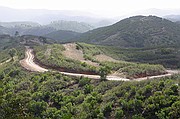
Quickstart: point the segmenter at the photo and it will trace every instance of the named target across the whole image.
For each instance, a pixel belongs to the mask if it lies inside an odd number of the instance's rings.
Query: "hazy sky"
[[[77,10],[81,11],[90,12],[98,14],[115,16],[122,15],[138,11],[146,9],[156,8],[157,9],[179,9],[180,7],[180,0],[0,0],[0,6],[4,6],[13,8],[24,9],[40,9],[59,10]]]

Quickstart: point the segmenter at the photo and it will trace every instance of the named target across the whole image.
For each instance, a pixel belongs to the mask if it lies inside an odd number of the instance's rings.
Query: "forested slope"
[[[163,46],[176,45],[180,44],[180,27],[178,24],[162,18],[154,16],[136,16],[128,18],[127,18],[120,21],[110,26],[100,28],[92,30],[81,35],[80,37],[76,38],[76,40],[80,41],[94,44],[107,45],[119,47],[148,47]]]
[[[79,78],[64,76],[58,73],[52,73],[48,72],[43,74],[35,73],[23,72],[19,65],[11,63],[7,64],[4,68],[0,67],[0,109],[1,119],[8,118],[34,118],[69,119],[73,118],[78,119],[91,119],[96,118],[100,119],[104,118],[127,119],[161,119],[163,118],[176,119],[180,118],[180,112],[179,114],[180,106],[180,89],[179,84],[180,76],[178,75],[168,78],[157,79],[138,82],[107,81],[92,80],[85,78]]]

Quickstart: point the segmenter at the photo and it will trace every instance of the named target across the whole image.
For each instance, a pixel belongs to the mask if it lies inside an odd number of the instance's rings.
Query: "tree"
[[[99,71],[99,73],[101,81],[105,81],[107,76],[110,72],[110,68],[107,66],[103,67],[101,67]]]
[[[86,84],[84,88],[84,93],[87,94],[92,92],[93,90],[93,86],[89,84]]]
[[[117,109],[115,113],[115,119],[122,119],[122,118],[124,114],[123,115],[123,110],[121,109]]]
[[[103,110],[103,113],[105,117],[108,117],[110,114],[112,110],[112,103],[110,102],[106,104]]]
[[[11,56],[12,60],[14,60],[13,56],[14,57],[17,53],[17,50],[14,48],[13,48],[9,50],[8,54]]]
[[[79,81],[79,85],[80,87],[85,86],[85,85],[90,83],[91,79],[85,77],[81,77]]]
[[[36,101],[32,100],[29,104],[28,108],[29,112],[38,117],[41,117],[42,116],[42,112],[46,110],[48,105],[46,102],[42,101]]]

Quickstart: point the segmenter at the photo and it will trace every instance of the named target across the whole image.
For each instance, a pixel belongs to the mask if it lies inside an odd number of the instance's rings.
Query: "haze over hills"
[[[180,21],[180,15],[168,15],[163,17],[165,17],[165,18],[175,22]]]
[[[93,29],[94,27],[86,23],[82,22],[70,21],[66,21],[62,20],[60,21],[54,21],[47,25],[45,26],[47,27],[51,27],[56,29],[57,30],[67,30],[76,32],[80,32],[80,33],[88,31]]]
[[[136,17],[132,17],[124,19],[110,26],[105,27],[92,30],[83,34],[79,37],[78,36],[77,40],[89,43],[98,44],[108,45],[122,47],[141,47],[160,46],[175,45],[180,44],[180,26],[175,23],[165,19],[159,17],[153,16],[134,16]]]
[[[127,16],[137,15],[138,14],[149,15],[149,14],[161,16],[161,17],[169,19],[173,21],[179,21],[179,19],[178,15],[171,15],[172,13],[175,14],[180,14],[178,9],[149,9],[141,11],[136,11],[136,12],[121,16],[121,15],[112,18],[108,18],[100,16],[87,12],[82,11],[64,10],[57,10],[35,9],[17,9],[5,7],[0,6],[0,26],[4,27],[0,30],[0,34],[9,34],[14,35],[15,31],[19,31],[20,35],[25,35],[25,34],[42,36],[40,35],[43,35],[48,34],[55,31],[60,30],[70,31],[83,33],[96,28],[107,26],[111,25],[124,18],[127,18]]]
[[[0,22],[1,30],[0,29],[0,34],[7,34],[14,35],[15,32],[18,31],[20,35],[33,35],[42,36],[49,33],[60,30],[71,31],[76,32],[80,32],[80,33],[88,31],[94,28],[88,24],[82,22],[70,21],[55,21],[51,23],[46,25],[41,25],[35,22]]]
[[[124,15],[119,15],[115,17],[112,17],[110,18],[94,14],[89,12],[69,10],[57,10],[37,9],[17,9],[0,6],[0,21],[3,22],[16,22],[20,21],[22,22],[27,21],[36,22],[36,23],[44,25],[44,24],[48,24],[54,21],[62,21],[60,20],[69,21],[74,21],[87,23],[95,28],[99,27],[106,26],[110,25],[120,20],[131,16],[135,16],[140,14],[143,15],[152,15],[159,16],[165,18],[169,18],[173,20],[175,19],[173,18],[177,16],[180,14],[179,9],[150,9],[135,11],[131,13]]]
[[[46,24],[48,24],[54,21],[64,20],[65,21],[72,21],[83,22],[87,23],[91,25],[94,25],[94,27],[104,26],[109,25],[115,22],[116,20],[108,18],[104,18],[100,16],[95,15],[91,13],[81,11],[67,10],[55,10],[37,9],[16,9],[5,7],[0,6],[0,21],[3,22],[8,22],[25,21],[29,21],[36,22],[43,25]],[[104,20],[106,21],[108,22],[104,22]],[[5,13],[7,14],[4,14]]]

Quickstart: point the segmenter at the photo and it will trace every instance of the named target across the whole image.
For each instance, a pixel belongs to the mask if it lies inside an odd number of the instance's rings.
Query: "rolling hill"
[[[2,50],[18,47],[29,46],[34,46],[38,45],[51,44],[56,43],[56,41],[40,36],[25,35],[21,36],[14,37],[9,35],[0,35],[0,51]]]
[[[70,40],[79,35],[80,35],[80,33],[71,31],[59,30],[57,31],[55,31],[44,35],[44,37],[45,37],[61,42],[68,42],[66,41],[70,42]]]
[[[86,32],[95,28],[90,25],[82,22],[70,21],[55,21],[49,24],[43,25],[33,22],[0,22],[0,34],[5,34],[14,35],[16,31],[18,31],[20,35],[29,35],[42,36],[50,33],[53,32],[60,30],[65,30],[81,33]]]
[[[176,45],[180,44],[180,26],[175,23],[165,19],[154,16],[136,16],[128,18],[127,18],[120,21],[110,26],[100,28],[92,30],[81,35],[75,40],[94,44],[96,44],[107,45],[121,47],[148,47],[163,46]]]
[[[25,21],[23,22],[0,22],[0,25],[8,28],[15,28],[13,27],[22,28],[27,28],[40,26],[41,25],[35,22],[31,22]]]
[[[90,25],[86,23],[82,22],[72,21],[67,21],[61,20],[59,21],[54,21],[47,25],[45,26],[47,27],[51,27],[57,30],[67,30],[76,32],[80,32],[81,33],[86,32],[93,29],[94,28]]]

